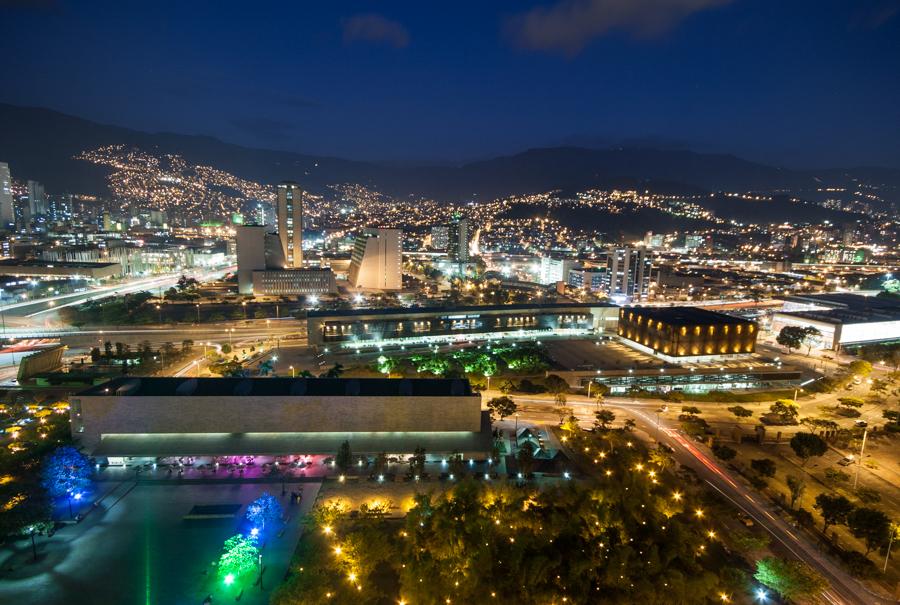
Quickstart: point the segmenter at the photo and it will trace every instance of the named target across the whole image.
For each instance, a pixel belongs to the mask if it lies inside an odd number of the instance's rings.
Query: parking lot
[[[270,592],[283,578],[299,537],[302,516],[313,505],[320,483],[291,484],[287,491],[303,491],[301,505],[291,505],[289,496],[282,498],[280,484],[253,483],[182,485],[124,482],[120,484],[101,483],[99,491],[112,493],[79,524],[66,526],[51,537],[38,539],[39,560],[32,564],[30,542],[22,541],[0,550],[0,602],[28,605],[115,603],[125,605],[200,605],[208,594],[213,596],[213,603],[232,602],[242,589],[241,604],[263,605],[268,602]],[[217,578],[212,562],[218,559],[224,540],[237,532],[247,504],[259,496],[265,490],[279,497],[287,517],[285,526],[267,531],[263,540],[264,589],[252,585],[255,577],[227,589]],[[184,520],[184,516],[196,505],[240,504],[237,518]]]

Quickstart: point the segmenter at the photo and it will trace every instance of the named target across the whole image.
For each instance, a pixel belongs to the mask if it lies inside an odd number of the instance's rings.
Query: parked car
[[[848,466],[854,463],[855,461],[854,457],[852,456],[853,455],[842,458],[838,463],[839,465],[844,466]]]

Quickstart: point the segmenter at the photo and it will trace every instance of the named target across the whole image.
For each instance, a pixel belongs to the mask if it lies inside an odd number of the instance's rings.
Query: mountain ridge
[[[371,187],[395,196],[424,196],[443,201],[481,200],[553,190],[578,191],[593,188],[646,189],[654,192],[692,194],[718,190],[741,191],[796,190],[849,182],[856,178],[881,180],[893,187],[900,187],[900,170],[883,167],[838,168],[815,171],[780,168],[746,160],[732,154],[701,153],[688,150],[620,147],[607,149],[593,149],[576,146],[534,147],[518,153],[451,165],[395,165],[294,152],[252,148],[225,142],[213,136],[162,132],[152,133],[95,122],[49,109],[0,104],[0,160],[9,163],[14,178],[41,180],[50,192],[105,194],[108,169],[73,158],[79,153],[108,145],[125,144],[152,153],[181,155],[188,163],[208,165],[263,184],[293,179],[312,191],[322,191],[329,184],[352,182]]]

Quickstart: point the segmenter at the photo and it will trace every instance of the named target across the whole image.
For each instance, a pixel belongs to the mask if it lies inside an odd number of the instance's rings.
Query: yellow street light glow
[[[702,517],[703,515],[704,514],[702,509],[696,509],[695,514],[698,517]]]
[[[355,573],[352,572],[348,574],[348,580],[354,583],[357,577]]]
[[[331,526],[326,526],[323,528],[323,532],[330,535],[332,532],[333,531]]]
[[[673,495],[673,499],[677,500],[675,501],[680,501],[682,497],[681,493],[677,492],[674,492]]]
[[[710,539],[715,538],[716,534],[715,531],[711,530],[707,534]]]
[[[342,549],[340,546],[336,546],[334,549],[334,551],[336,555],[341,555],[342,553]]]

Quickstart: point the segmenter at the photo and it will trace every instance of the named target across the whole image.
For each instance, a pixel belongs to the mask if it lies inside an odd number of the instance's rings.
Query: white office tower
[[[12,188],[11,176],[8,164],[0,162],[0,228],[5,228],[9,225],[15,223],[15,217]]]
[[[628,247],[609,250],[607,261],[608,288],[607,293],[612,300],[617,298],[627,301],[636,301],[646,298],[649,292],[649,288],[651,269],[651,260],[645,248],[633,248]]]
[[[398,229],[371,229],[356,238],[351,258],[349,273],[349,281],[353,288],[379,290],[402,290],[402,231]]]
[[[277,186],[277,227],[286,263],[286,268],[302,268],[302,235],[303,199],[304,193],[298,184],[294,182],[286,181]]]
[[[546,285],[556,284],[558,282],[568,282],[569,270],[575,266],[575,261],[572,259],[567,259],[548,257],[541,257],[539,283]]]

